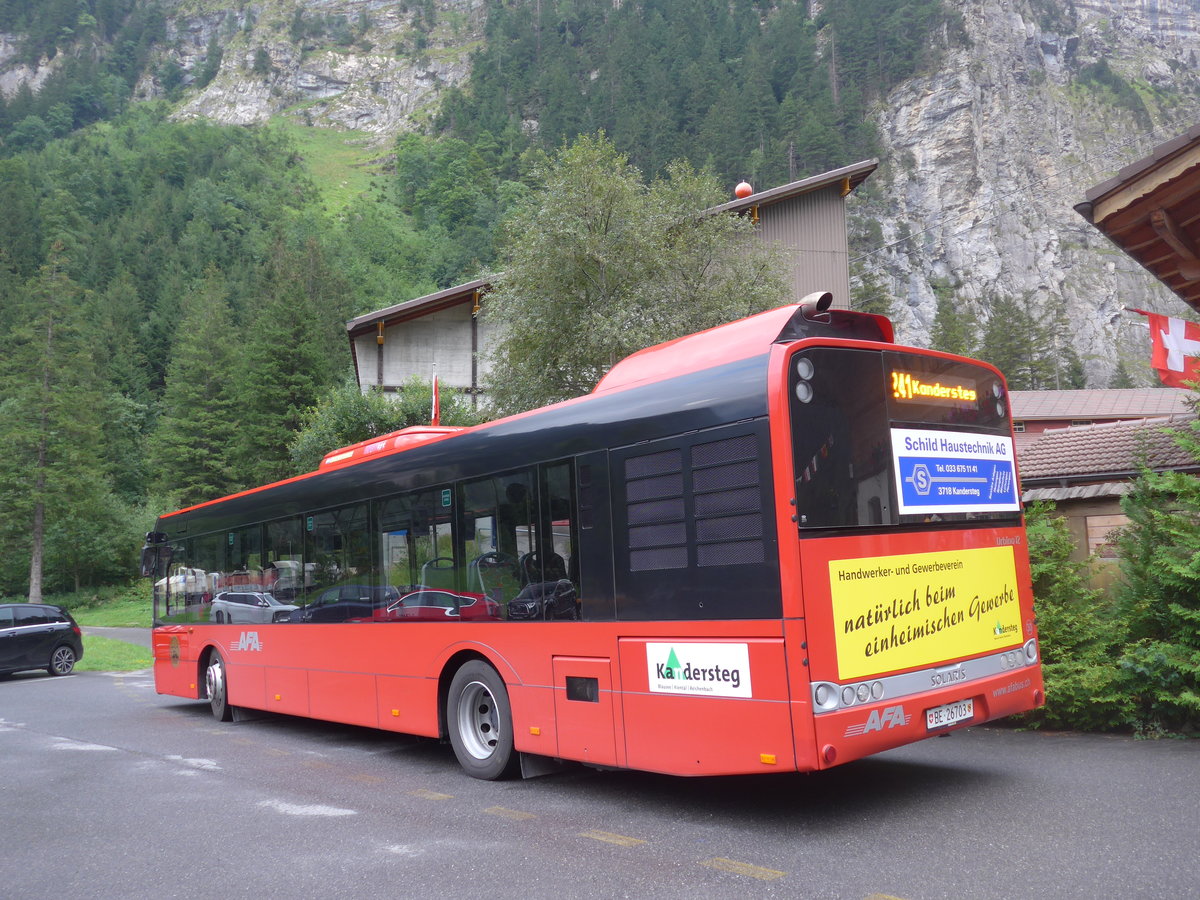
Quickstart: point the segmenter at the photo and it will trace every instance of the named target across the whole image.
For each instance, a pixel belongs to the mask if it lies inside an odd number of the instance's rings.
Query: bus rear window
[[[913,353],[812,347],[794,354],[788,366],[798,526],[803,530],[1015,518],[1020,512],[1005,391],[999,378],[987,368]]]

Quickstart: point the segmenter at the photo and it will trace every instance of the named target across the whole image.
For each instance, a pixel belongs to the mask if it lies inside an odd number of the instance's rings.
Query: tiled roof
[[[1143,460],[1155,470],[1182,469],[1200,469],[1200,463],[1177,445],[1167,431],[1168,427],[1179,427],[1192,420],[1191,414],[1047,430],[1035,441],[1018,452],[1022,485],[1027,489],[1059,479],[1100,481],[1117,475],[1129,477],[1137,473]]]
[[[1177,388],[1039,391],[1011,391],[1010,396],[1013,420],[1135,418],[1183,414],[1189,412],[1187,400],[1196,396],[1191,391]]]
[[[1131,491],[1133,483],[1129,480],[1119,482],[1105,482],[1064,487],[1039,487],[1023,490],[1021,502],[1028,503],[1040,500],[1058,502],[1069,500],[1085,500],[1104,499],[1124,496]]]

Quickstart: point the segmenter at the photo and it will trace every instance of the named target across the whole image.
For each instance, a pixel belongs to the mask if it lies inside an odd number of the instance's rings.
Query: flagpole
[[[440,403],[438,377],[436,371],[436,366],[435,364],[432,381],[431,426],[440,426]]]

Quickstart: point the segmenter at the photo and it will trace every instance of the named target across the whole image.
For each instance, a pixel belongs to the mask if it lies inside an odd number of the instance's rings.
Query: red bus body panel
[[[714,775],[796,770],[798,765],[788,667],[780,621],[733,623],[556,623],[390,623],[167,626],[155,630],[155,673],[158,692],[198,699],[203,675],[199,662],[209,647],[219,650],[226,664],[229,702],[233,705],[426,736],[439,736],[439,676],[462,653],[486,659],[505,677],[512,705],[516,750],[603,766],[625,767],[682,775]],[[753,695],[747,698],[666,695],[649,689],[646,643],[688,645],[698,643],[747,647]],[[576,703],[567,699],[567,677],[597,678],[600,692],[596,702]],[[321,667],[296,668],[296,659],[321,660]],[[801,745],[808,769],[813,757],[811,739]]]

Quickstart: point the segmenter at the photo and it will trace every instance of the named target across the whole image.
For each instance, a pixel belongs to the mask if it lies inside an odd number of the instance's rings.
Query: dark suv
[[[0,675],[26,670],[44,668],[52,675],[68,675],[83,656],[81,630],[69,613],[57,606],[25,603],[0,603]]]

